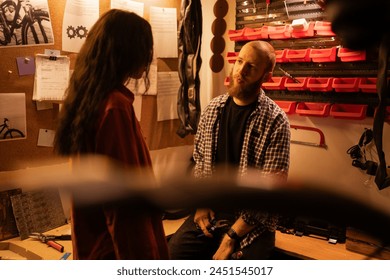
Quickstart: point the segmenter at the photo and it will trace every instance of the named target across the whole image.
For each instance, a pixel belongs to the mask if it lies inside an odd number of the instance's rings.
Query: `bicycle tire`
[[[3,139],[10,139],[17,138],[21,138],[25,137],[24,133],[17,129],[8,129],[10,130],[6,131],[3,137]]]
[[[8,43],[8,41],[4,32],[4,28],[3,24],[0,23],[0,45],[6,46]]]
[[[25,22],[22,27],[22,45],[49,43],[48,37],[45,30],[44,24],[42,24],[42,22],[46,22],[50,23],[50,20],[48,12],[40,10],[35,10],[33,13],[34,22],[32,23],[28,21]],[[39,30],[38,31],[35,25],[36,24],[38,25],[37,26]],[[29,39],[33,41],[29,43]],[[30,39],[29,36],[33,36]]]

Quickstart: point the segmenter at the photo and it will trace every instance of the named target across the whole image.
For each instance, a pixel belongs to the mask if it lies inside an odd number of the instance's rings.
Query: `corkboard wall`
[[[54,155],[52,147],[38,147],[37,144],[39,129],[51,129],[55,130],[59,107],[59,104],[54,104],[53,109],[37,111],[35,101],[32,101],[33,83],[33,75],[19,76],[16,61],[16,57],[22,57],[33,56],[39,53],[43,53],[45,49],[52,49],[61,50],[62,42],[62,23],[66,0],[48,0],[50,14],[54,36],[54,45],[0,48],[0,93],[14,93],[21,92],[26,94],[26,113],[27,135],[26,139],[11,141],[0,141],[0,171],[14,170],[37,166],[49,163],[59,163],[65,161]],[[157,107],[156,96],[144,96],[143,99],[141,125],[149,147],[152,150],[168,147],[178,146],[192,144],[194,136],[190,135],[183,139],[176,134],[176,131],[179,126],[179,120],[173,120],[157,122]],[[145,3],[145,18],[149,20],[149,10],[151,6],[164,7],[172,7],[177,9],[179,19],[180,8],[181,0],[168,0],[162,1],[156,0],[146,1],[138,1]],[[177,59],[159,59],[158,64],[158,71],[177,71]],[[110,0],[100,0],[100,15],[110,8]],[[77,54],[71,53],[61,52],[62,54],[67,55],[71,58],[71,69],[73,69],[75,59]]]

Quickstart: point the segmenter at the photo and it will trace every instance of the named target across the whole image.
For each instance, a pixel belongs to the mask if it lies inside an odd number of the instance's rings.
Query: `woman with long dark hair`
[[[153,57],[153,40],[150,23],[132,12],[112,9],[101,16],[91,29],[77,57],[61,112],[54,145],[57,153],[64,156],[77,157],[81,155],[92,154],[104,155],[117,161],[127,168],[141,168],[153,170],[150,155],[133,108],[134,94],[125,86],[133,79],[145,78],[146,90],[149,86],[148,73]],[[74,259],[168,259],[167,247],[160,213],[140,203],[125,200],[118,203],[112,203],[83,207],[73,204],[71,218]]]

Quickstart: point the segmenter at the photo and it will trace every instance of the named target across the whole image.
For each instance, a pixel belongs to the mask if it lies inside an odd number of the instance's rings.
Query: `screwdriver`
[[[270,3],[270,0],[266,0],[266,16],[268,16],[269,7]]]

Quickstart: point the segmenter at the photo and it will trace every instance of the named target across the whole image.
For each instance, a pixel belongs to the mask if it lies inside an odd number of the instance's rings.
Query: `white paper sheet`
[[[155,48],[155,53],[156,57],[162,58],[167,57],[178,57],[178,41],[177,18],[177,12],[176,8],[172,8],[150,7],[150,22],[152,26]]]
[[[145,94],[145,84],[143,79],[142,78],[137,80],[132,79],[128,85],[127,87],[135,94],[138,95],[136,94],[156,95],[157,93],[157,60],[158,59],[154,58],[151,65],[150,64],[149,78],[150,82],[150,86],[147,92]]]
[[[54,130],[44,129],[39,129],[38,139],[37,146],[49,147],[53,147],[53,144],[55,135],[55,131]]]
[[[65,96],[65,91],[68,85],[70,72],[70,61],[69,57],[65,56],[59,56],[54,60],[50,59],[50,56],[42,55],[38,54],[35,59],[36,67],[34,83],[33,96],[33,100],[43,101],[42,100],[62,101]]]
[[[111,9],[121,9],[133,12],[142,17],[144,17],[144,3],[140,2],[133,1],[129,0],[111,0]]]
[[[177,99],[178,91],[180,87],[180,82],[178,72],[158,72],[158,83],[157,106],[157,121],[169,120],[178,118],[177,111]]]
[[[67,0],[65,8],[63,21],[62,32],[62,50],[72,52],[78,53],[81,47],[84,42],[89,30],[99,17],[99,0]]]

